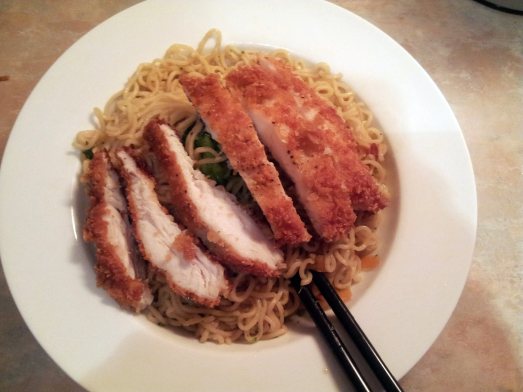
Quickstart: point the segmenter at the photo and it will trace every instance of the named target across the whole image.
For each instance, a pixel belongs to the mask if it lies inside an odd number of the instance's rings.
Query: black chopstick
[[[359,326],[354,318],[328,280],[322,273],[313,272],[313,282],[331,307],[344,329],[349,335],[374,374],[386,391],[402,391],[402,388],[388,369],[369,340]],[[300,279],[298,274],[291,279],[293,285],[306,309],[331,348],[341,366],[347,374],[353,385],[359,391],[371,391],[369,384],[364,378],[353,356],[342,341],[308,286],[300,286]]]
[[[364,379],[359,368],[357,366],[354,359],[339,336],[334,327],[329,321],[327,316],[314,296],[308,286],[300,286],[300,276],[298,274],[291,278],[292,283],[299,296],[302,303],[305,307],[321,333],[328,343],[343,369],[347,374],[353,385],[359,391],[371,392],[370,388]]]
[[[339,296],[326,277],[321,273],[313,271],[313,281],[331,308],[346,331],[352,339],[371,368],[387,391],[402,391],[401,387],[390,371],[387,367],[370,341],[364,333],[349,310]]]

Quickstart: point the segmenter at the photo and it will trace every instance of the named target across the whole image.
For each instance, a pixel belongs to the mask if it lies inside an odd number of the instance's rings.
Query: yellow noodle
[[[346,289],[360,279],[361,257],[368,254],[375,254],[377,247],[375,219],[367,218],[366,223],[357,225],[341,239],[331,244],[325,244],[315,240],[301,247],[284,249],[287,268],[280,278],[262,279],[243,274],[232,276],[231,289],[217,308],[210,309],[196,305],[174,294],[167,286],[163,278],[151,271],[148,278],[156,300],[146,311],[147,317],[154,323],[188,330],[200,340],[227,344],[239,340],[250,342],[277,337],[286,332],[285,320],[299,309],[299,300],[295,292],[290,288],[288,278],[299,272],[303,285],[311,280],[311,269],[323,270],[338,290]],[[204,164],[224,162],[226,158],[223,153],[208,147],[196,147],[195,142],[199,134],[206,129],[189,103],[178,80],[181,74],[193,72],[204,74],[214,73],[225,75],[232,66],[253,61],[258,56],[257,52],[232,46],[222,46],[221,32],[213,29],[206,34],[195,49],[187,45],[175,44],[168,48],[163,58],[139,66],[122,89],[109,99],[103,110],[96,108],[93,113],[95,129],[78,132],[73,145],[81,151],[107,149],[111,156],[120,146],[131,146],[141,151],[154,172],[156,165],[142,138],[143,129],[151,119],[158,117],[173,125],[180,137],[185,136],[185,149],[198,167]],[[373,115],[343,81],[341,75],[332,73],[326,63],[311,65],[281,49],[264,54],[285,61],[308,85],[333,104],[352,131],[358,145],[362,147],[361,160],[379,182],[383,182],[385,175],[383,163],[387,149],[383,133],[372,125]],[[233,172],[225,188],[240,200],[248,200],[249,192],[238,174]],[[159,172],[158,193],[161,201],[167,203],[169,199],[167,184]],[[87,159],[82,166],[84,174],[88,167]]]

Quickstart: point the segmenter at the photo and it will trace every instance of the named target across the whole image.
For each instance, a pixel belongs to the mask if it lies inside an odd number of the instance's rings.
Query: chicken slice
[[[209,307],[216,306],[220,301],[220,295],[226,292],[228,288],[223,266],[211,259],[196,245],[195,240],[190,233],[180,228],[161,205],[155,192],[154,181],[139,168],[133,158],[124,150],[119,150],[116,155],[120,162],[118,169],[125,182],[126,194],[134,228],[135,237],[144,258],[163,274],[171,289],[179,295],[189,298],[194,302]]]
[[[358,157],[357,146],[351,131],[345,122],[338,114],[334,106],[320,96],[300,78],[294,74],[288,66],[279,61],[261,58],[260,66],[271,75],[273,80],[280,88],[290,92],[293,97],[300,115],[309,121],[312,127],[321,131],[325,136],[324,145],[335,154],[340,171],[351,194],[352,207],[357,211],[361,210],[375,212],[387,206],[389,202],[388,192],[384,186],[378,184]]]
[[[158,121],[152,121],[146,128],[144,135],[157,158],[160,166],[168,178],[175,217],[204,242],[223,264],[236,271],[241,271],[260,276],[279,276],[283,261],[283,256],[280,250],[268,239],[250,216],[235,202],[234,198],[221,187],[216,186],[199,171],[193,168],[193,161],[187,154],[175,133],[169,126]]]
[[[198,111],[213,137],[219,142],[231,165],[241,176],[264,214],[278,243],[296,245],[309,241],[311,237],[307,231],[294,206],[291,198],[285,193],[277,171],[272,163],[268,159],[263,146],[258,137],[251,121],[238,99],[233,97],[227,89],[223,87],[218,76],[213,74],[204,77],[188,75],[181,76],[180,81],[187,95]]]
[[[353,224],[356,217],[350,202],[350,191],[346,185],[337,161],[341,152],[329,139],[329,134],[318,128],[310,119],[314,112],[303,114],[291,91],[281,87],[273,73],[258,64],[237,67],[226,76],[227,84],[234,95],[238,96],[254,124],[261,140],[271,152],[274,158],[294,183],[298,197],[308,215],[315,230],[325,241],[332,241],[337,239],[348,231]]]
[[[94,243],[96,247],[96,263],[95,268],[97,279],[97,285],[104,288],[122,307],[139,313],[152,302],[152,296],[145,280],[145,265],[138,255],[132,238],[131,229],[128,220],[126,204],[121,189],[118,176],[113,169],[105,150],[95,153],[90,164],[87,178],[91,205],[83,235],[85,240]]]

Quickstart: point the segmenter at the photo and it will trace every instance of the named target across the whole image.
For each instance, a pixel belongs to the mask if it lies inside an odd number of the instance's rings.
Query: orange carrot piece
[[[361,260],[361,264],[362,270],[366,271],[376,269],[379,264],[380,261],[378,256],[376,255],[365,255]]]

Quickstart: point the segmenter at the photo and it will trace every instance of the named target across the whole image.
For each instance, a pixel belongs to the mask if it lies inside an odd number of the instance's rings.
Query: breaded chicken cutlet
[[[350,194],[336,160],[339,151],[329,146],[335,142],[327,142],[329,136],[312,121],[316,110],[300,106],[296,101],[292,92],[281,87],[272,72],[258,64],[236,67],[226,76],[227,84],[234,95],[238,96],[254,124],[261,140],[295,185],[297,194],[316,232],[326,241],[334,241],[350,230],[355,221],[356,217],[351,205]]]
[[[125,200],[120,188],[119,178],[113,169],[105,150],[95,153],[90,163],[87,179],[91,207],[89,211],[83,235],[85,240],[94,243],[96,247],[96,262],[95,269],[97,281],[97,285],[105,289],[114,300],[122,307],[139,313],[152,302],[152,296],[145,280],[146,273],[144,264],[136,251],[128,218],[128,214]]]
[[[222,263],[233,270],[259,276],[278,276],[283,268],[283,254],[271,240],[267,238],[255,221],[235,202],[234,198],[221,187],[217,187],[199,171],[193,168],[194,162],[187,154],[173,129],[159,121],[152,121],[146,128],[144,136],[157,159],[160,168],[168,178],[175,218],[197,236]]]
[[[240,174],[270,225],[276,240],[279,244],[298,245],[309,241],[311,237],[307,231],[294,206],[291,198],[286,194],[274,165],[269,161],[250,119],[237,98],[233,97],[223,85],[217,75],[212,74],[204,77],[196,75],[184,75],[179,79],[186,94],[199,113],[208,130],[221,147],[227,157],[232,168]]]
[[[360,160],[357,151],[357,144],[351,131],[345,122],[338,114],[334,106],[320,96],[300,78],[293,73],[290,67],[277,60],[261,59],[260,65],[280,88],[290,92],[300,113],[308,120],[314,128],[320,130],[325,136],[324,143],[325,147],[330,149],[336,157],[336,161],[347,186],[350,191],[353,210],[376,212],[387,206],[390,199],[385,188],[378,185],[368,170]]]
[[[164,276],[167,283],[173,292],[194,302],[209,307],[213,307],[219,304],[221,294],[226,293],[229,287],[225,275],[223,266],[212,259],[199,248],[191,234],[187,231],[181,229],[173,219],[161,205],[156,194],[154,181],[138,167],[133,158],[124,150],[119,150],[116,155],[120,163],[118,170],[124,180],[129,209],[132,218],[135,237],[144,258],[158,271]]]

